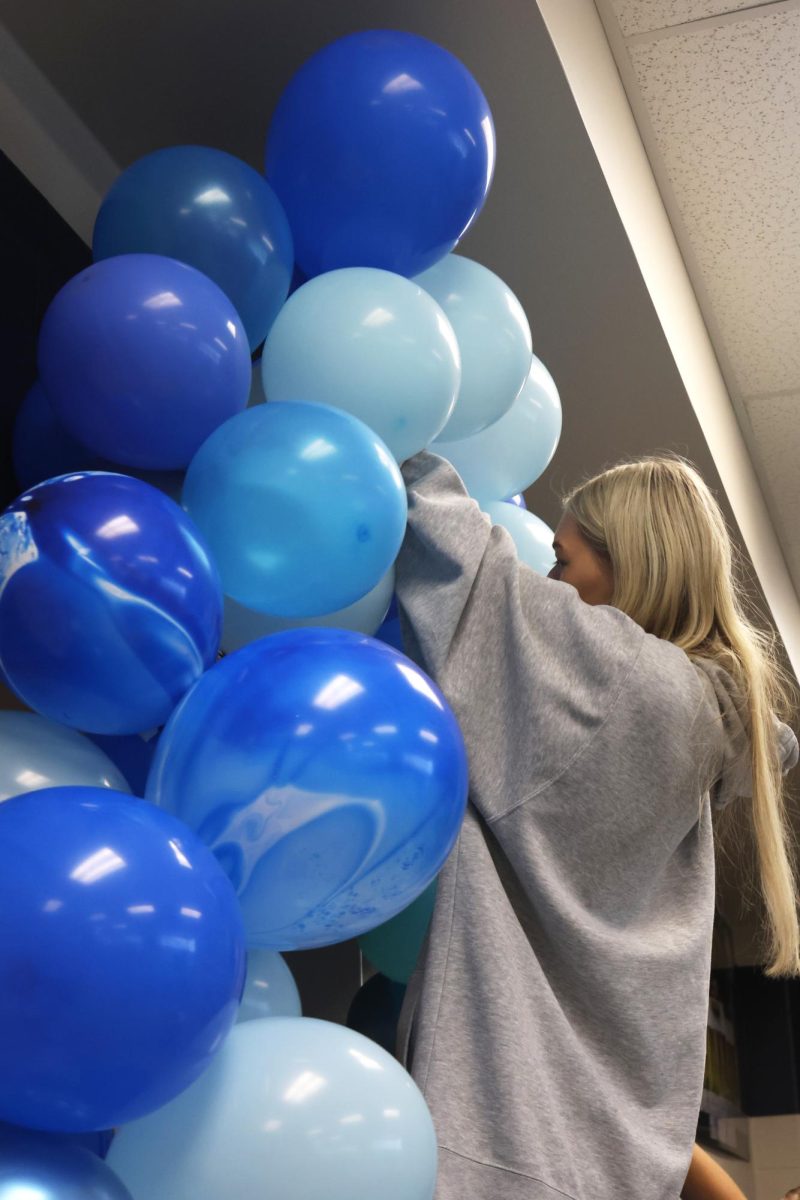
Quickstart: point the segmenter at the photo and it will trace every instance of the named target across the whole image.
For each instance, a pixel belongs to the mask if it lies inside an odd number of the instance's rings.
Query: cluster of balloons
[[[467,758],[457,722],[440,691],[403,653],[393,574],[407,519],[400,463],[427,446],[448,457],[491,519],[509,529],[525,562],[548,571],[551,532],[526,509],[521,493],[547,466],[560,436],[561,409],[553,381],[534,353],[521,303],[489,269],[452,252],[485,203],[496,155],[491,113],[476,80],[448,51],[414,35],[381,30],[344,37],[308,60],[283,93],[268,131],[265,175],[218,149],[180,146],[154,152],[124,171],[103,202],[94,230],[94,262],[55,296],[39,332],[39,378],[17,416],[13,452],[22,492],[0,517],[0,670],[31,712],[0,714],[0,1195],[22,1187],[53,1200],[91,1194],[111,1200],[208,1200],[227,1193],[244,1200],[343,1200],[379,1192],[389,1200],[432,1200],[436,1170],[435,1134],[421,1094],[390,1054],[352,1029],[306,1019],[281,951],[326,946],[354,936],[398,997],[416,962],[435,902],[436,877],[456,840],[467,798]],[[117,1128],[105,1166],[75,1139]]]

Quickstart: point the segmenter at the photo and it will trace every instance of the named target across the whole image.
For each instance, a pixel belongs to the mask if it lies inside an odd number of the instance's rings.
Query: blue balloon
[[[427,268],[451,250],[481,210],[492,180],[495,154],[494,129],[488,103],[472,75],[453,55],[434,43],[410,33],[380,30],[354,33],[326,46],[303,65],[281,96],[271,122],[267,144],[266,174],[285,207],[294,236],[297,262],[309,277],[343,266],[374,266],[411,276]]]
[[[125,792],[129,791],[129,783],[110,758],[88,738],[74,730],[55,723],[33,713],[7,710],[0,712],[0,802],[22,793],[57,786],[79,785],[108,788]]]
[[[369,593],[349,606],[331,613],[308,617],[280,618],[252,611],[226,596],[224,600],[224,615],[221,648],[229,653],[263,637],[292,628],[307,626],[344,628],[374,636],[386,614],[394,589],[395,573],[393,565]]]
[[[41,383],[37,382],[28,391],[16,416],[13,433],[12,450],[14,473],[21,488],[28,488],[56,476],[79,470],[92,470],[107,466],[101,457],[71,436],[56,415],[52,405]]]
[[[241,918],[230,883],[207,848],[173,816],[129,795],[92,788],[68,787],[43,790],[12,798],[0,805],[0,1098],[0,1119],[37,1129],[71,1132],[107,1129],[155,1110],[190,1085],[207,1067],[235,1019],[244,980],[245,958]]]
[[[314,401],[338,407],[361,419],[382,438],[399,463],[426,447],[444,427],[455,405],[461,374],[459,349],[451,326],[438,304],[418,284],[390,272],[366,268],[351,268],[330,272],[312,280],[296,292],[281,311],[266,342],[262,356],[263,389],[269,401]]]
[[[527,506],[523,492],[505,498],[505,502],[523,510],[527,510]]]
[[[532,513],[502,501],[493,501],[484,505],[484,510],[490,517],[493,524],[502,526],[509,532],[515,544],[519,559],[538,573],[546,576],[553,566],[554,556],[552,545],[554,533],[546,523]]]
[[[288,965],[279,953],[269,950],[254,948],[248,951],[246,983],[237,1018],[238,1023],[263,1017],[301,1016],[301,1003],[297,986]]]
[[[73,437],[112,462],[153,469],[176,469],[186,466],[194,452],[216,427],[246,406],[251,377],[250,356],[246,335],[233,305],[216,284],[193,268],[170,258],[147,254],[130,254],[95,263],[78,274],[62,288],[48,307],[39,333],[38,358],[40,379],[58,416]]]
[[[531,367],[532,345],[529,324],[519,300],[503,281],[481,264],[458,255],[451,255],[414,279],[440,304],[455,332],[461,354],[462,374],[457,403],[434,448],[438,451],[438,442],[452,442],[472,435],[494,423],[507,412],[522,389]]]
[[[92,1150],[67,1139],[3,1125],[0,1129],[0,1200],[132,1200],[130,1192]],[[92,1135],[96,1140],[102,1135]]]
[[[229,298],[242,320],[252,350],[260,345],[287,296],[293,269],[293,243],[286,215],[272,188],[251,166],[223,151],[202,146],[186,145],[160,149],[138,160],[120,175],[102,202],[93,231],[93,254],[96,261],[123,254],[141,252],[162,255],[187,263],[213,280]]]
[[[401,653],[405,653],[400,620],[398,615],[393,617],[389,617],[384,621],[375,634],[376,639],[392,647]]]
[[[350,605],[374,588],[396,558],[404,535],[407,511],[406,493],[398,467],[383,442],[356,417],[323,405],[279,402],[253,406],[228,422],[209,438],[191,462],[184,484],[183,504],[205,536],[217,561],[225,593],[250,609],[280,617],[302,617],[335,611]]]
[[[126,476],[100,472],[62,476],[24,492],[0,517],[0,665],[10,685],[29,707],[57,722],[95,733],[138,733],[163,724],[179,699],[216,657],[221,629],[222,598],[218,575],[199,533],[175,503],[147,484]]]
[[[371,638],[336,629],[299,629],[268,637],[226,657],[205,675],[179,706],[160,738],[147,789],[148,797],[183,819],[212,847],[235,884],[244,913],[248,944],[287,950],[332,944],[366,931],[404,909],[435,877],[457,837],[466,802],[467,762],[458,723],[436,686],[411,661]]]
[[[249,1021],[236,1026],[207,1075],[163,1110],[118,1132],[107,1160],[135,1197],[145,1200],[350,1200],[360,1197],[387,1200],[433,1200],[437,1165],[436,1137],[431,1117],[420,1091],[398,1062],[372,1041],[343,1026],[313,1019],[284,1017]]]
[[[450,461],[457,470],[470,494],[481,503],[502,499],[522,491],[538,479],[549,465],[559,441],[562,424],[562,411],[558,393],[552,378],[543,363],[534,355],[530,372],[519,395],[509,410],[492,425],[470,437],[455,441],[437,441],[435,451]]]
[[[350,1005],[346,1021],[347,1026],[374,1041],[390,1054],[395,1055],[398,1025],[407,986],[380,974],[375,974],[360,988]]]
[[[123,775],[133,793],[137,796],[144,796],[147,777],[157,742],[157,737],[151,730],[145,734],[115,735],[91,734],[90,738],[107,756]]]

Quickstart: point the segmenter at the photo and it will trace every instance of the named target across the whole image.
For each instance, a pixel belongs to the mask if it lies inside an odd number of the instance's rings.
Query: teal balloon
[[[226,152],[203,146],[186,145],[164,148],[144,156],[123,171],[104,198],[92,233],[94,261],[117,255],[144,252],[181,260],[211,278],[228,296],[242,320],[252,350],[262,343],[289,291],[294,255],[292,238],[286,214],[272,187],[251,166]]]
[[[278,1017],[247,1021],[234,1027],[209,1069],[193,1085],[154,1114],[123,1127],[116,1135],[106,1161],[135,1197],[146,1200],[351,1200],[361,1197],[385,1200],[433,1200],[436,1180],[437,1154],[435,1131],[425,1101],[412,1079],[388,1053],[360,1034],[341,1025],[305,1018]]]
[[[552,545],[554,534],[551,528],[534,514],[502,501],[492,501],[483,506],[484,510],[490,517],[493,524],[501,526],[507,530],[514,541],[519,559],[538,573],[546,576],[554,564],[554,552]]]
[[[492,425],[473,436],[452,442],[438,441],[434,450],[453,464],[471,495],[481,503],[506,498],[522,492],[541,476],[553,457],[561,435],[562,411],[559,396],[554,381],[544,364],[534,354],[529,374],[520,393],[509,410]]]
[[[509,409],[521,390],[531,366],[532,345],[529,324],[519,300],[503,281],[484,266],[459,255],[451,254],[414,279],[439,303],[455,332],[461,355],[462,376],[456,407],[438,439],[449,442],[473,435],[499,419]]]
[[[208,542],[220,572],[224,593],[248,608],[279,617],[306,617],[347,607],[371,591],[395,560],[403,538],[407,513],[406,489],[396,463],[382,440],[360,420],[340,410],[320,404],[271,402],[246,409],[215,430],[192,459],[184,480],[183,505]]]
[[[276,319],[262,353],[263,386],[268,400],[321,402],[344,410],[361,419],[381,437],[400,463],[428,445],[444,427],[454,407],[461,377],[460,353],[452,327],[436,301],[418,284],[391,272],[362,266],[325,273],[303,285],[292,295]]]
[[[239,1023],[259,1018],[288,1017],[301,1017],[301,1004],[299,992],[293,976],[283,957],[276,951],[252,947],[247,953],[247,972],[245,986],[237,1017]]]
[[[54,787],[77,785],[102,788],[128,793],[130,789],[126,780],[108,756],[89,739],[75,730],[58,724],[37,714],[18,711],[0,711],[0,802],[22,793]]]
[[[387,922],[360,937],[359,944],[364,955],[381,974],[398,983],[408,983],[414,970],[429,927],[435,903],[437,884],[435,879],[412,904]]]
[[[393,565],[366,595],[349,606],[330,613],[307,617],[282,618],[252,611],[226,595],[224,602],[223,631],[221,645],[224,652],[229,653],[265,636],[304,626],[323,626],[347,629],[373,636],[380,627],[389,609],[394,588],[395,570]]]

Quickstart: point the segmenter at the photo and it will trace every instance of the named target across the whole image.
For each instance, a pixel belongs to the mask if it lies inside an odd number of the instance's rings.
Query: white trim
[[[0,148],[86,243],[90,245],[94,219],[103,196],[121,170],[104,148],[4,27],[0,24]]]

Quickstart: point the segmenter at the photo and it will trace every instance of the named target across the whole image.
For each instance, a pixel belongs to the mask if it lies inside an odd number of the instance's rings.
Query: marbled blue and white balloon
[[[185,513],[165,495],[136,478],[104,472],[84,472],[51,479],[22,494],[0,517],[0,666],[13,690],[33,709],[52,720],[93,733],[123,734],[146,731],[164,723],[179,700],[217,656],[223,602],[218,574],[200,534]]]

